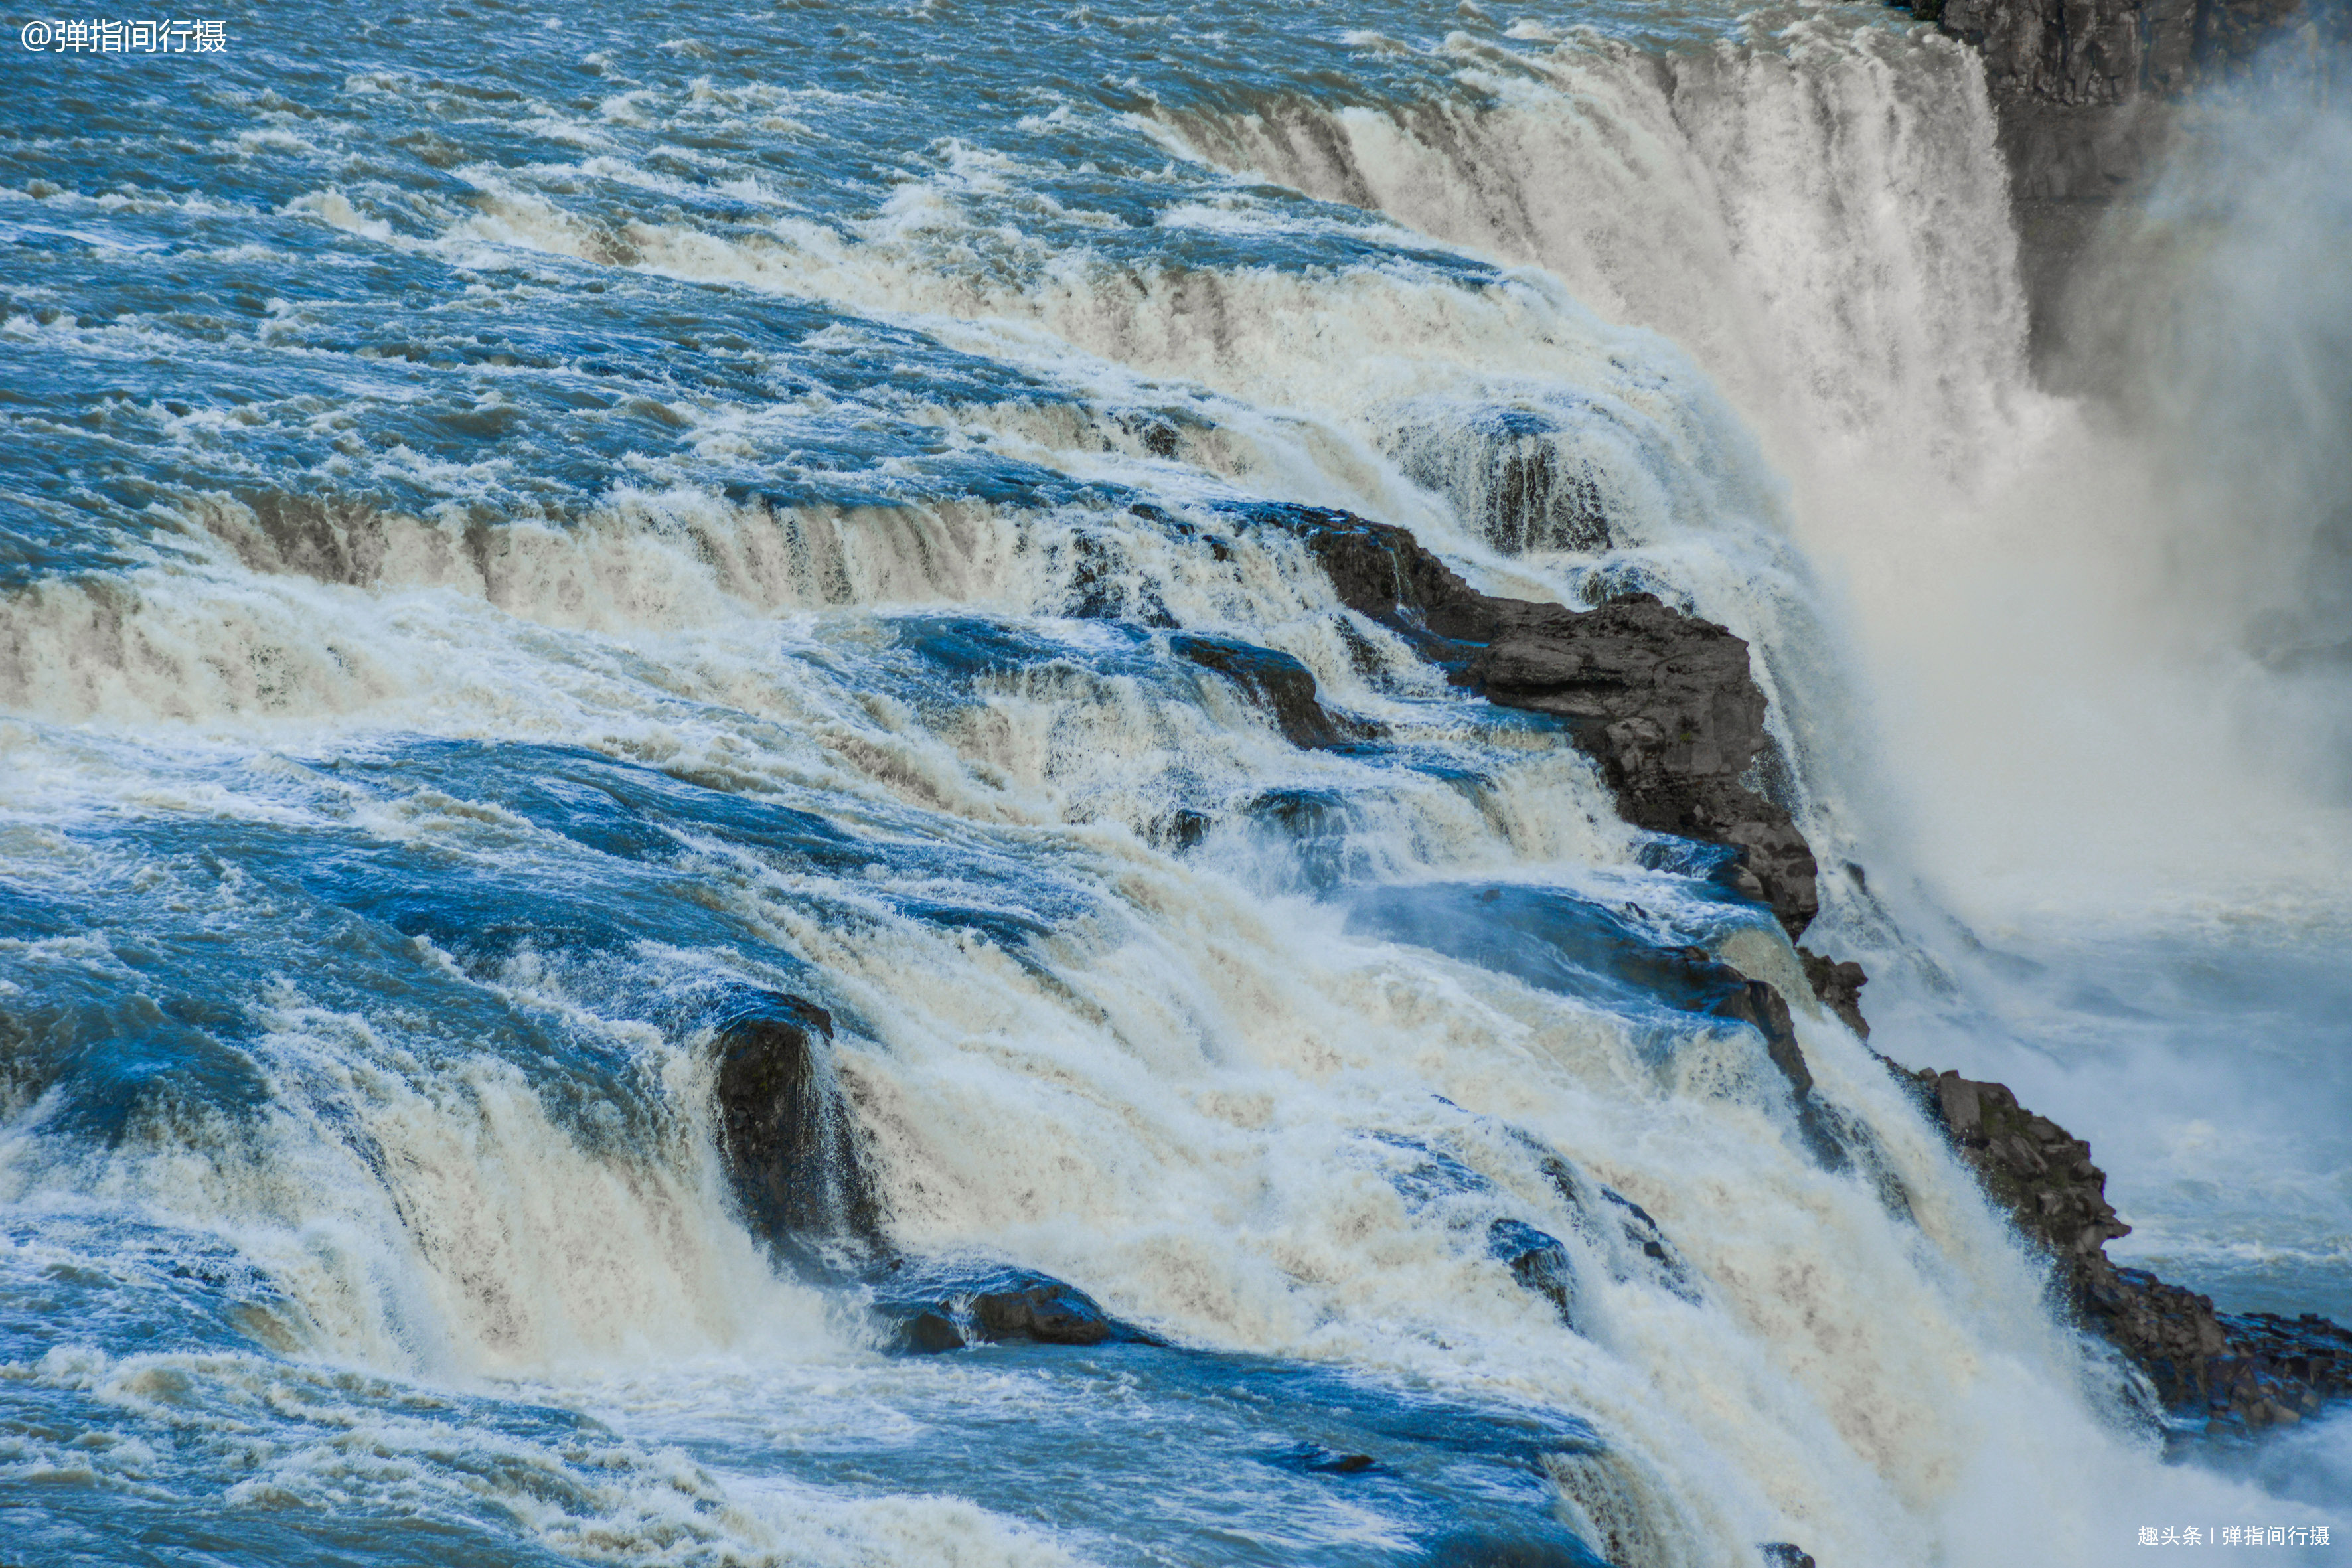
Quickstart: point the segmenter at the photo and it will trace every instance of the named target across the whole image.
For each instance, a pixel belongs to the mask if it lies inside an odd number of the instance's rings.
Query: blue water
[[[1879,7],[1217,5],[1161,16],[1011,4],[688,16],[648,7],[373,5],[227,16],[226,51],[204,57],[0,55],[0,1561],[26,1563],[1748,1563],[1793,1541],[1824,1564],[2014,1561],[1973,1527],[1990,1504],[2054,1542],[2053,1561],[2102,1562],[2182,1495],[2300,1519],[2325,1501],[2325,1455],[2242,1474],[2170,1468],[2114,1418],[2114,1373],[2040,1305],[2034,1266],[1851,1034],[1803,1000],[1795,955],[1716,852],[1616,821],[1607,791],[1553,721],[1493,709],[1345,607],[1285,508],[1338,507],[1411,529],[1482,586],[1530,599],[1639,585],[1727,622],[1776,700],[1770,776],[1821,845],[1853,849],[1869,819],[1834,578],[1808,556],[1781,384],[1823,451],[1853,433],[1837,380],[1797,356],[1902,300],[1771,289],[1827,253],[1740,216],[1742,179],[1782,169],[1786,207],[1846,234],[1888,143],[1995,204],[1906,208],[1926,245],[1962,258],[2000,213],[1969,58]],[[833,1018],[830,1070],[878,1184],[892,1246],[919,1258],[1006,1263],[1068,1280],[1152,1342],[891,1352],[869,1282],[778,1262],[738,1210],[713,1142],[711,1030],[747,988],[805,997]],[[1183,637],[1257,647],[1311,670],[1344,742],[1294,746],[1236,684],[1183,656]],[[1817,1096],[1870,1161],[1827,1162],[1762,1037],[1730,1005],[1740,973],[1796,998]],[[2312,1231],[2250,1306],[2336,1307],[2340,1194],[2293,1199]],[[1925,1054],[2031,1005],[1904,991],[1876,1044]],[[1924,945],[1939,931],[1832,889],[1830,938]],[[1931,149],[1901,132],[1912,103],[1958,105],[1969,133]],[[2160,1237],[2261,1215],[2168,1199]],[[2004,294],[1952,331],[2008,343],[2022,311]]]

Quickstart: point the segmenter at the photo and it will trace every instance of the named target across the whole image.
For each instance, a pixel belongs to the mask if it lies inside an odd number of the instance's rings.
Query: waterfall
[[[368,6],[370,65],[299,79],[257,54],[196,114],[232,172],[200,184],[195,153],[122,131],[120,185],[18,181],[0,208],[35,277],[5,304],[5,383],[27,431],[0,586],[0,1470],[37,1563],[101,1551],[112,1509],[274,1561],[429,1552],[601,1563],[1445,1563],[1957,1564],[2128,1560],[2140,1523],[2321,1520],[2294,1488],[2163,1461],[2141,1379],[2053,1312],[2045,1278],[1897,1075],[1811,993],[1790,935],[1717,845],[1634,827],[1588,732],[1479,696],[1449,637],[1351,600],[1316,531],[1394,524],[1473,593],[1579,610],[1643,592],[1748,639],[1769,739],[1740,785],[1793,816],[1822,864],[1820,941],[1870,959],[1880,1049],[1942,1066],[1991,992],[1973,921],[2037,843],[2095,835],[1990,756],[1990,665],[2038,742],[2145,661],[2103,633],[2145,583],[2099,586],[2139,480],[2063,529],[2053,471],[2145,442],[2032,380],[2007,188],[1978,57],[1933,31],[1823,13],[1780,29],[1695,15],[1665,39],[1494,22],[1468,5],[1453,32],[1373,6],[1352,32],[1213,6],[1158,37],[1126,18],[970,19],[887,15],[832,79],[800,80],[835,37],[800,12],[744,20],[739,46],[647,13],[641,38],[576,5],[499,70],[425,71]],[[2126,804],[2143,814],[2237,776],[2188,763]],[[2080,902],[2099,844],[2052,853],[2053,903]],[[1080,1322],[1061,1341],[998,1309],[1024,1289]],[[2100,726],[2045,752],[2107,788]],[[219,310],[173,298],[171,266],[208,279]],[[22,98],[6,116],[42,136],[67,112]]]

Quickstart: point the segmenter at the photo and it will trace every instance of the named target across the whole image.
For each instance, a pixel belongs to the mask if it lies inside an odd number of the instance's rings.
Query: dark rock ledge
[[[1733,848],[1743,889],[1768,904],[1793,939],[1819,910],[1815,861],[1785,805],[1749,787],[1749,772],[1772,745],[1764,727],[1766,700],[1750,674],[1747,644],[1720,625],[1679,613],[1650,594],[1625,594],[1586,612],[1479,594],[1405,530],[1326,509],[1289,506],[1253,508],[1253,519],[1287,530],[1307,543],[1347,607],[1406,637],[1455,681],[1502,705],[1564,718],[1576,744],[1597,761],[1623,818],[1633,826]]]
[[[1625,819],[1636,826],[1730,847],[1793,941],[1818,910],[1814,858],[1787,810],[1741,782],[1769,742],[1745,643],[1720,626],[1678,613],[1649,595],[1626,595],[1584,612],[1479,595],[1404,530],[1334,511],[1292,507],[1254,512],[1299,536],[1320,562],[1343,604],[1411,638],[1423,653],[1491,701],[1567,717],[1573,740],[1599,762]],[[2069,1311],[2147,1373],[2168,1408],[2253,1429],[2293,1422],[2352,1392],[2352,1331],[2320,1318],[2216,1313],[2210,1299],[2106,1259],[2104,1244],[2128,1232],[2107,1202],[2087,1144],[2020,1106],[2006,1087],[1887,1064],[1903,1077],[2025,1238],[2053,1259],[2056,1285]],[[1783,999],[1762,983],[1750,983],[1752,1021],[1767,1037],[1775,1064],[1789,1077],[1809,1142],[1824,1150],[1835,1142],[1810,1099],[1811,1081]],[[1860,1035],[1869,1034],[1859,999],[1867,978],[1861,965],[1798,949],[1808,982],[1819,999]]]
[[[2352,6],[2340,0],[1890,0],[1980,53],[2011,192],[2037,363],[2046,367],[2063,352],[2062,309],[2105,211],[2139,200],[2166,153],[2196,122],[2183,110],[2197,95],[2254,77],[2265,49],[2300,33],[2302,65],[2338,89],[2352,72]]]
[[[1040,1273],[985,1260],[919,1258],[900,1254],[887,1243],[867,1157],[835,1071],[832,1016],[802,997],[749,989],[738,994],[715,1018],[713,1097],[720,1156],[737,1203],[750,1226],[782,1264],[803,1276],[863,1284],[870,1290],[883,1342],[900,1352],[930,1353],[979,1343],[1017,1341],[1070,1345],[1157,1342],[1148,1332],[1114,1318],[1080,1289]]]
[[[2254,1429],[2297,1422],[2329,1400],[2352,1396],[2352,1331],[2317,1317],[2217,1313],[2210,1300],[2142,1270],[2117,1267],[2105,1256],[2105,1243],[2129,1233],[2104,1195],[2105,1175],[2091,1161],[2089,1144],[2020,1105],[2008,1088],[1927,1069],[1909,1075],[1929,1113],[2024,1237],[2053,1261],[2055,1288],[2082,1325],[2100,1334],[2148,1375],[2164,1405],[2176,1412]]]

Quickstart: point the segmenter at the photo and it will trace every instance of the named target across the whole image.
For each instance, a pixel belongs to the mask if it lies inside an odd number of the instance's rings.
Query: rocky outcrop
[[[1286,740],[1302,750],[1336,747],[1358,737],[1321,706],[1314,676],[1303,662],[1288,655],[1230,638],[1180,633],[1170,637],[1171,651],[1186,660],[1227,678],[1255,704],[1268,710]]]
[[[2054,1261],[2056,1286],[2084,1325],[2103,1336],[2147,1374],[2168,1407],[2251,1428],[2297,1422],[2332,1399],[2352,1396],[2352,1332],[2319,1318],[2217,1313],[2209,1299],[2140,1270],[2116,1267],[2105,1255],[2105,1243],[2129,1233],[2104,1195],[2105,1175],[2090,1160],[2090,1145],[2021,1106],[2008,1088],[1930,1070],[1912,1075],[1927,1107],[1990,1194],[2008,1210],[2021,1234]]]
[[[1034,1270],[990,1262],[927,1260],[898,1254],[882,1233],[880,1202],[832,1063],[834,1021],[826,1010],[803,998],[774,992],[744,991],[719,1016],[714,1036],[714,1096],[720,1155],[745,1220],[782,1262],[807,1276],[868,1286],[889,1349],[924,1354],[976,1344],[1016,1341],[1065,1345],[1161,1342],[1113,1318],[1081,1289]]]
[[[1808,1148],[1826,1169],[1843,1170],[1853,1160],[1814,1092],[1814,1079],[1804,1058],[1787,1002],[1774,987],[1761,981],[1746,980],[1717,1012],[1750,1024],[1764,1036],[1769,1058],[1788,1083],[1801,1133]]]
[[[1860,1005],[1860,992],[1869,982],[1864,967],[1856,962],[1833,960],[1801,946],[1797,951],[1808,985],[1819,1000],[1862,1038],[1869,1038],[1869,1026]]]
[[[1395,423],[1379,443],[1415,483],[1451,500],[1464,520],[1507,554],[1546,549],[1601,551],[1612,542],[1600,479],[1593,463],[1566,444],[1569,435],[1561,420],[1543,408],[1490,404],[1466,407],[1453,399],[1438,398],[1395,405]]]
[[[866,1257],[879,1245],[877,1202],[831,1061],[833,1021],[826,1010],[797,996],[752,990],[740,994],[719,1019],[713,1043],[718,1142],[736,1197],[751,1229],[790,1260],[799,1264],[829,1264],[841,1257]]]
[[[1786,808],[1749,788],[1745,776],[1770,742],[1764,728],[1765,700],[1750,674],[1746,642],[1715,623],[1679,614],[1650,594],[1622,595],[1589,611],[1525,620],[1505,631],[1470,663],[1467,679],[1494,702],[1566,717],[1580,746],[1595,756],[1626,820],[1636,826],[1738,847],[1745,868],[1793,939],[1818,912],[1815,862]]]
[[[1913,14],[1981,51],[2018,228],[2021,268],[2032,317],[2037,360],[2048,362],[2059,345],[2059,308],[2105,206],[2137,195],[2184,124],[2179,107],[2196,89],[2246,74],[2263,49],[2289,33],[2306,28],[2315,51],[2341,53],[2348,11],[2340,0],[1911,0]]]
[[[1566,720],[1572,740],[1598,762],[1624,819],[1637,826],[1734,848],[1745,889],[1769,905],[1791,937],[1802,931],[1819,908],[1815,863],[1787,807],[1750,787],[1751,772],[1771,743],[1764,726],[1766,700],[1751,677],[1746,643],[1719,625],[1677,612],[1650,594],[1625,595],[1586,611],[1479,594],[1404,530],[1320,508],[1257,509],[1255,519],[1284,527],[1306,542],[1347,606],[1404,635],[1461,683],[1502,705],[1553,714]]]
[[[876,1310],[887,1326],[890,1348],[912,1353],[935,1353],[978,1344],[1013,1342],[1084,1346],[1111,1342],[1161,1343],[1155,1336],[1114,1319],[1086,1293],[1065,1282],[1032,1270],[996,1265],[920,1264],[899,1260],[877,1275]]]
[[[2317,25],[2326,25],[2331,6],[2300,0],[1916,0],[1911,10],[1983,53],[1989,88],[1998,104],[2022,102],[2073,109],[2112,107],[2147,98],[2169,98],[2244,71],[2262,48],[2308,16]]]

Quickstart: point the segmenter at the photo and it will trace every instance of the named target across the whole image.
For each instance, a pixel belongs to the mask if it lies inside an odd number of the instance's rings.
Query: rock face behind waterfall
[[[2305,32],[2324,70],[2340,71],[2352,11],[2338,0],[1910,0],[1913,13],[1981,52],[2018,226],[2021,265],[2032,314],[2037,357],[2046,360],[2055,347],[2056,309],[2104,209],[2136,197],[2184,121],[2179,107],[2194,91],[2245,75],[2263,49],[2291,33]]]
[[[2129,1233],[2104,1195],[2105,1175],[2090,1160],[2090,1145],[2021,1106],[2008,1088],[1930,1070],[1914,1075],[1927,1105],[1991,1195],[2007,1208],[2021,1234],[2053,1259],[2059,1287],[2082,1322],[2106,1339],[2148,1375],[2167,1406],[2256,1428],[2297,1422],[2330,1399],[2352,1396],[2352,1332],[2321,1319],[2216,1313],[2210,1299],[2137,1269],[2117,1268],[2105,1256],[2105,1243]]]
[[[1316,554],[1343,604],[1407,636],[1460,682],[1501,705],[1555,714],[1568,721],[1574,742],[1599,763],[1622,817],[1634,826],[1735,848],[1748,892],[1767,902],[1792,937],[1805,930],[1818,910],[1815,861],[1786,806],[1749,787],[1749,772],[1772,744],[1765,728],[1766,700],[1750,674],[1748,644],[1721,626],[1677,612],[1649,594],[1624,595],[1589,611],[1491,596],[1475,591],[1403,529],[1317,508],[1280,508],[1259,515],[1298,534]]]

